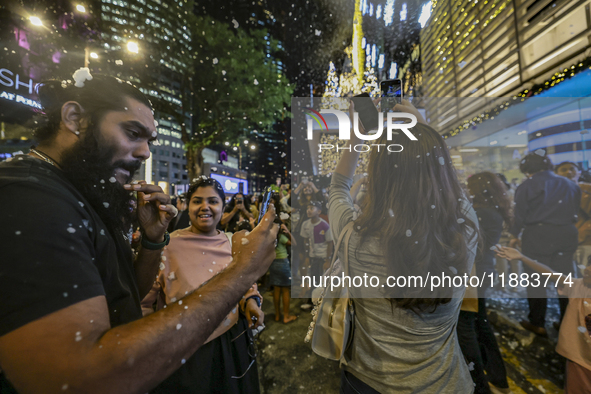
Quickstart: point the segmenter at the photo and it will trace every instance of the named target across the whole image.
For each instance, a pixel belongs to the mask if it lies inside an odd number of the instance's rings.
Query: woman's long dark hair
[[[477,236],[477,225],[468,218],[463,207],[467,199],[457,179],[446,144],[440,135],[429,126],[418,124],[410,130],[419,140],[411,142],[403,133],[392,135],[393,141],[387,140],[386,132],[376,144],[399,144],[403,146],[402,152],[389,152],[382,148],[379,153],[374,147],[370,155],[368,171],[367,205],[355,223],[361,237],[360,246],[371,237],[378,237],[382,248],[381,253],[387,265],[387,274],[391,276],[426,276],[428,272],[440,275],[444,272],[451,276],[450,266],[459,272],[468,272],[467,264],[469,256],[468,244]],[[390,298],[393,306],[416,311],[434,310],[438,305],[448,303],[452,297],[448,291],[443,298],[434,298],[428,289],[406,289],[404,298]]]
[[[497,210],[502,217],[507,227],[511,226],[513,218],[511,199],[508,194],[506,185],[501,180],[498,176],[490,172],[483,172],[472,175],[468,178],[467,185],[472,198],[474,207],[482,207],[491,208]]]
[[[229,203],[228,202],[229,209],[234,209],[234,208],[236,204],[236,197],[237,195],[241,195],[243,199],[243,203],[247,211],[250,212],[250,202],[246,195],[245,195],[241,193],[237,193],[233,195]]]

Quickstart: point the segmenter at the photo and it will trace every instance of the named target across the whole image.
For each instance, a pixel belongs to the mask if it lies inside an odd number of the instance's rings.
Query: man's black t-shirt
[[[100,218],[84,198],[64,176],[60,170],[50,164],[28,156],[18,156],[9,162],[0,163],[0,235],[3,245],[0,263],[0,337],[32,321],[79,302],[101,295],[106,297],[112,327],[142,318],[138,288],[135,280],[131,247],[121,233],[110,233]],[[6,387],[6,380],[0,372],[0,387]]]

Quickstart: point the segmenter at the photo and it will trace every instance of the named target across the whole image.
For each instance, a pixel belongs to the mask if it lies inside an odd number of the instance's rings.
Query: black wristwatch
[[[163,248],[169,244],[170,240],[170,236],[167,230],[164,235],[164,241],[161,243],[153,243],[149,241],[148,240],[144,233],[142,231],[141,244],[142,248],[149,250],[158,250]]]

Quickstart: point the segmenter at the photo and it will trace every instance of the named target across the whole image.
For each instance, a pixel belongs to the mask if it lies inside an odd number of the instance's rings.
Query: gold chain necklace
[[[57,166],[57,164],[50,158],[46,155],[36,149],[32,148],[29,150],[43,160],[50,164],[54,166]]]

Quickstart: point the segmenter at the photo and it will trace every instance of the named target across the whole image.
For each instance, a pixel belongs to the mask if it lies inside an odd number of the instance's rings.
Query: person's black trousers
[[[486,298],[478,298],[478,305],[479,308],[478,313],[472,312],[460,311],[457,327],[458,340],[463,354],[469,367],[472,378],[475,384],[475,394],[487,394],[491,392],[488,383],[489,382],[499,388],[507,388],[509,387],[506,375],[506,371],[502,357],[493,331],[487,318],[486,302]]]
[[[539,224],[525,226],[522,237],[522,253],[526,256],[548,266],[555,271],[566,275],[570,273],[574,275],[573,264],[573,257],[578,245],[578,231],[574,224],[561,226]],[[524,265],[524,273],[528,274],[530,284],[527,288],[528,302],[530,311],[528,316],[530,323],[538,327],[544,327],[547,304],[546,288],[542,285],[546,282],[546,277],[540,275],[541,286],[537,287],[532,286],[531,274],[536,272]],[[559,298],[561,314],[561,320],[568,304],[568,298]]]

